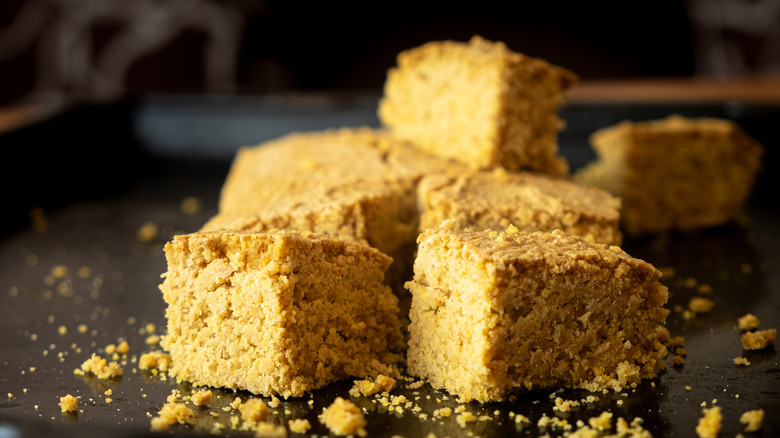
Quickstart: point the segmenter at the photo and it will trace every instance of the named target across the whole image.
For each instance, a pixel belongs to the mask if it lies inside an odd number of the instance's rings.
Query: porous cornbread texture
[[[491,42],[477,36],[468,43],[449,41],[432,42],[399,54],[396,67],[389,70],[378,112],[383,125],[389,128],[394,136],[408,141],[427,152],[458,161],[474,168],[502,167],[510,170],[529,169],[555,174],[568,173],[568,166],[564,158],[558,156],[557,131],[563,126],[556,113],[564,101],[563,92],[577,82],[575,74],[544,61],[513,52],[500,42]]]
[[[577,235],[591,242],[620,245],[622,236],[619,227],[619,217],[620,201],[604,190],[581,186],[566,179],[531,172],[509,173],[500,168],[493,171],[463,173],[458,176],[441,174],[427,176],[422,179],[418,187],[418,202],[421,213],[420,230],[439,226],[445,219],[456,219],[461,226],[477,229],[505,230],[510,224],[523,231],[550,231],[560,229],[567,233]]]
[[[206,224],[200,231],[223,229],[247,231],[261,231],[274,228],[297,229],[335,234],[346,240],[365,242],[397,260],[388,274],[390,284],[401,283],[395,279],[410,276],[411,268],[410,260],[415,247],[418,223],[416,188],[420,178],[427,173],[457,171],[460,166],[425,154],[391,138],[384,132],[367,128],[343,128],[345,129],[292,134],[256,146],[239,149],[221,192],[218,215]]]
[[[398,358],[393,352],[402,346],[397,299],[382,280],[391,258],[370,247],[315,233],[272,230],[267,232],[209,232],[176,236],[165,247],[168,269],[161,288],[167,307],[168,333],[161,342],[173,359],[171,373],[181,379],[204,385],[246,390],[263,395],[301,396],[308,391],[351,376],[362,377],[393,373],[392,363]]]
[[[466,401],[477,400],[482,402],[503,400],[513,390],[552,387],[572,387],[593,390],[624,387],[651,377],[662,365],[666,350],[657,337],[656,328],[669,314],[663,307],[668,295],[666,287],[659,283],[660,272],[644,261],[632,258],[617,247],[590,243],[562,232],[519,232],[512,226],[505,232],[463,230],[446,221],[442,227],[426,230],[419,238],[419,253],[414,266],[415,277],[408,285],[413,295],[407,360],[410,373],[425,379],[436,388],[444,389]]]
[[[665,119],[635,123],[627,121],[596,132],[591,136],[591,143],[599,159],[576,173],[575,178],[578,182],[606,189],[622,199],[622,221],[627,234],[637,236],[668,230],[688,230],[725,224],[740,217],[759,170],[763,147],[730,121],[710,118],[689,118],[673,115]]]

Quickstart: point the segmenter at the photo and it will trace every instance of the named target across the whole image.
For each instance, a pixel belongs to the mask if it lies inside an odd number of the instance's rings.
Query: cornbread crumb
[[[614,415],[610,412],[604,411],[597,417],[593,417],[589,418],[588,423],[591,427],[600,431],[605,431],[611,429],[611,420]]]
[[[774,345],[776,337],[776,329],[768,329],[764,330],[744,333],[741,337],[742,345],[745,350],[759,350]]]
[[[523,425],[532,423],[531,422],[531,420],[527,417],[521,414],[515,414],[514,417],[514,422],[519,425]]]
[[[449,407],[443,407],[445,408],[440,408],[433,411],[433,416],[436,418],[440,418],[449,417],[452,413],[452,409]]]
[[[264,402],[258,398],[251,398],[243,403],[238,408],[241,414],[241,417],[244,421],[259,422],[265,421],[269,416],[270,412]]]
[[[63,336],[67,334],[67,327],[63,325],[61,325],[58,329],[58,334],[62,336]]]
[[[153,222],[147,221],[139,228],[136,235],[138,240],[143,243],[148,243],[153,241],[157,238],[159,233],[158,226]]]
[[[477,420],[477,418],[473,413],[469,412],[462,412],[456,416],[456,421],[460,426],[462,428],[466,427],[467,423],[473,422]]]
[[[158,416],[151,418],[151,424],[152,430],[157,431],[167,430],[172,425],[177,424],[183,424],[188,420],[194,417],[194,414],[192,410],[181,403],[175,402],[168,402],[160,409]]]
[[[656,334],[657,332],[659,342],[663,344],[668,344],[671,340],[671,336],[669,331],[666,327],[659,325],[656,329]]]
[[[683,356],[679,355],[675,355],[673,358],[673,363],[676,365],[682,365],[685,363],[685,359]]]
[[[101,379],[107,379],[120,376],[124,373],[120,365],[116,362],[109,362],[105,359],[93,353],[91,357],[82,363],[79,369],[75,369],[74,373],[78,375],[82,375],[86,373],[91,373]]]
[[[370,396],[377,393],[384,392],[389,392],[395,388],[396,384],[396,379],[380,374],[373,381],[367,380],[356,380],[349,392],[350,396]]]
[[[746,432],[755,432],[761,429],[765,412],[763,409],[758,409],[744,412],[740,418],[740,422],[745,425],[744,430]]]
[[[423,380],[419,380],[406,385],[407,390],[408,389],[418,389],[423,386],[425,382]]]
[[[701,297],[692,297],[689,302],[688,306],[690,310],[696,313],[709,313],[714,306],[714,302],[710,299]]]
[[[700,438],[716,438],[721,430],[722,424],[722,418],[721,407],[715,406],[708,409],[703,409],[704,416],[699,421],[695,429],[697,434]]]
[[[733,359],[734,364],[737,365],[741,365],[748,366],[751,364],[747,358],[743,357],[737,357]]]
[[[129,352],[129,345],[127,341],[123,341],[119,343],[116,348],[116,352],[120,354],[125,354]]]
[[[319,416],[320,421],[333,433],[337,435],[353,435],[366,436],[367,434],[365,427],[367,423],[360,409],[353,403],[338,396],[331,405],[323,409],[323,411]]]
[[[191,395],[191,400],[195,405],[202,406],[208,404],[211,399],[213,395],[212,391],[208,390],[201,390]]]
[[[191,197],[186,197],[182,199],[180,204],[180,208],[182,212],[189,215],[198,213],[202,207],[202,201],[199,197],[189,196]]]
[[[555,405],[552,409],[561,412],[569,412],[573,408],[579,408],[580,402],[573,400],[566,400],[558,396],[555,400]]]
[[[72,412],[77,410],[78,406],[78,399],[70,394],[68,394],[60,398],[60,404],[61,412]]]
[[[270,402],[269,400],[268,406],[273,407],[271,408],[276,408],[280,405],[280,401],[278,397],[274,396],[272,396]]]
[[[138,361],[138,365],[139,369],[156,369],[164,372],[168,370],[172,362],[172,359],[170,355],[161,351],[153,351],[141,355]]]
[[[744,331],[756,329],[760,323],[759,319],[755,316],[749,313],[737,319],[738,321],[738,328]]]
[[[289,419],[288,424],[289,428],[292,433],[304,434],[311,429],[311,423],[306,419]]]

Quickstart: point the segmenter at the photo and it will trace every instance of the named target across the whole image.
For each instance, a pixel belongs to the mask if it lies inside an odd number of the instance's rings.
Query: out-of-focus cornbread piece
[[[558,156],[557,132],[563,125],[556,112],[564,102],[563,91],[571,87],[578,79],[573,73],[544,61],[513,52],[500,42],[491,42],[475,35],[468,43],[449,41],[432,42],[398,54],[396,67],[389,70],[378,112],[382,122],[396,137],[410,142],[427,152],[463,163],[473,168],[490,168],[501,167],[511,170],[529,169],[559,175],[568,173],[568,166],[564,158]]]
[[[669,313],[664,307],[668,294],[666,287],[659,282],[660,272],[646,262],[631,257],[617,247],[591,243],[559,231],[525,233],[511,227],[505,232],[464,230],[447,221],[440,227],[426,230],[418,239],[419,249],[414,268],[415,276],[408,286],[412,294],[407,361],[410,373],[425,379],[436,388],[443,388],[464,400],[493,401],[501,400],[514,390],[553,387],[576,387],[593,391],[608,388],[617,389],[638,383],[642,378],[651,378],[664,364],[666,349],[659,341],[656,329]]]
[[[688,118],[673,114],[665,119],[635,123],[628,121],[595,132],[589,139],[599,159],[576,173],[575,178],[578,182],[606,189],[622,199],[622,220],[627,234],[637,236],[669,230],[689,230],[725,224],[739,217],[752,188],[759,169],[764,148],[731,121],[711,118]]]
[[[338,234],[342,239],[365,242],[397,260],[387,275],[390,284],[402,281],[397,278],[409,278],[419,218],[416,199],[416,186],[423,175],[436,172],[460,171],[461,167],[445,160],[429,156],[394,139],[384,132],[367,128],[343,128],[345,129],[292,134],[257,146],[239,149],[222,189],[218,215],[208,222],[201,231],[221,229],[260,231],[276,228],[295,229]]]
[[[558,229],[570,234],[578,235],[591,242],[620,245],[622,236],[619,227],[619,217],[620,201],[604,190],[581,186],[566,179],[528,172],[510,174],[502,169],[497,169],[491,172],[473,172],[454,176],[441,174],[428,176],[422,179],[418,188],[418,200],[421,213],[420,230],[439,226],[445,219],[456,219],[461,226],[477,229],[505,230],[510,224],[523,231],[551,231]]]
[[[161,342],[173,359],[171,374],[196,384],[247,390],[255,394],[295,396],[344,378],[394,374],[393,366],[403,342],[398,313],[398,299],[383,282],[384,273],[390,263],[390,258],[370,247],[311,232],[272,230],[258,233],[214,232],[175,236],[165,247],[168,269],[161,287],[167,306],[168,333]]]

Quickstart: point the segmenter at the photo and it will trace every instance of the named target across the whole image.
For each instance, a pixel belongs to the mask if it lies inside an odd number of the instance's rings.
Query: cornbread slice
[[[637,236],[668,230],[689,230],[725,224],[739,217],[756,178],[764,148],[731,121],[711,118],[688,118],[673,114],[665,119],[635,123],[627,121],[595,132],[589,139],[599,159],[574,174],[578,182],[606,189],[623,200],[622,220],[627,234]]]
[[[398,314],[398,299],[382,281],[391,259],[374,248],[316,233],[279,230],[264,232],[207,232],[176,236],[165,248],[168,270],[161,288],[167,307],[168,332],[161,343],[170,353],[173,362],[169,374],[196,384],[247,390],[262,395],[300,396],[308,391],[347,377],[363,377],[394,373],[393,363],[399,358],[392,352],[402,348],[402,336]]]
[[[481,402],[502,400],[514,390],[553,387],[585,388],[593,391],[608,388],[618,389],[652,377],[664,364],[666,349],[659,341],[656,328],[669,314],[663,307],[668,295],[667,288],[659,283],[660,272],[644,261],[632,258],[618,247],[590,243],[560,231],[527,233],[510,226],[505,232],[461,229],[448,220],[439,228],[428,229],[418,238],[419,250],[414,267],[415,277],[407,286],[412,294],[407,361],[410,374],[426,379],[435,388],[445,389],[465,401],[476,400]]]
[[[568,165],[563,157],[558,156],[557,132],[563,125],[557,116],[558,109],[564,103],[563,92],[578,80],[575,74],[545,61],[510,51],[504,43],[488,41],[475,35],[468,43],[437,41],[400,53],[397,58],[397,67],[389,70],[378,112],[381,122],[398,138],[408,141],[423,150],[479,169],[501,167],[511,170],[528,169],[559,175],[568,173]]]
[[[605,191],[576,184],[566,179],[528,172],[518,173],[509,173],[500,168],[490,172],[472,172],[454,176],[441,174],[428,176],[422,179],[418,187],[418,201],[421,214],[420,229],[434,228],[450,217],[463,226],[478,229],[504,230],[511,224],[523,231],[549,231],[560,229],[567,233],[581,236],[587,241],[620,246],[622,235],[619,228],[619,217],[620,201]]]

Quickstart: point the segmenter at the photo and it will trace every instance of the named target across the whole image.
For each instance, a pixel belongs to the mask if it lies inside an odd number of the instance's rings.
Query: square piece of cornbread
[[[428,381],[435,388],[445,389],[465,401],[500,401],[516,390],[565,387],[582,388],[590,390],[617,389],[638,383],[641,379],[653,377],[658,369],[663,367],[666,348],[659,342],[656,330],[669,313],[664,307],[669,292],[659,281],[661,273],[648,263],[631,257],[617,247],[590,243],[560,231],[526,233],[511,227],[505,232],[461,229],[448,221],[442,227],[426,230],[419,238],[419,251],[414,267],[415,277],[407,286],[412,293],[407,361],[409,372]]]
[[[421,213],[420,230],[436,227],[447,219],[456,219],[461,226],[477,229],[505,230],[511,224],[523,231],[552,231],[558,228],[569,234],[577,235],[591,242],[620,245],[622,238],[619,225],[620,200],[603,190],[579,185],[567,179],[529,172],[510,173],[502,169],[489,171],[462,173],[458,176],[441,174],[427,176],[422,179],[418,187],[418,202]]]
[[[564,126],[556,114],[564,102],[563,92],[574,84],[578,77],[573,73],[542,60],[513,52],[500,42],[491,42],[475,35],[468,43],[449,41],[437,41],[400,53],[397,58],[397,66],[389,70],[378,112],[381,121],[395,137],[405,140],[425,151],[479,169],[501,167],[511,170],[529,169],[558,175],[568,173],[568,166],[564,158],[558,155],[557,132]]]
[[[683,231],[722,225],[740,218],[760,167],[764,148],[732,121],[712,118],[690,118],[673,115],[664,119],[640,122],[627,121],[595,132],[589,139],[599,159],[575,173],[575,179],[581,183],[605,189],[622,199],[622,223],[627,235],[638,236],[669,230]]]
[[[261,395],[300,396],[309,391],[341,379],[391,373],[403,342],[398,313],[398,299],[382,281],[391,259],[377,250],[362,244],[340,240],[323,234],[280,230],[265,232],[207,232],[176,236],[165,248],[168,270],[161,288],[167,308],[168,331],[161,345],[170,352],[173,362],[171,371],[177,378],[198,384],[246,390]]]

